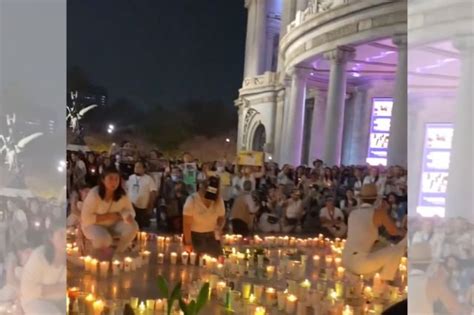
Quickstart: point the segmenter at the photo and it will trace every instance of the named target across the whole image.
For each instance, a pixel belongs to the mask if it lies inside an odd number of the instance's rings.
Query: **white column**
[[[238,153],[240,151],[243,144],[242,142],[243,140],[243,133],[244,113],[244,107],[242,102],[239,102],[238,107],[238,129],[236,145]]]
[[[274,133],[275,137],[274,140],[274,154],[273,159],[276,161],[280,161],[280,153],[282,142],[283,119],[284,118],[285,90],[283,89],[278,92],[277,97],[276,103],[275,124],[275,129]]]
[[[407,164],[407,135],[408,137],[407,111],[407,38],[406,34],[402,34],[394,36],[393,43],[398,46],[398,61],[395,86],[394,99],[394,105],[393,105],[389,140],[388,147],[388,152],[387,165],[400,165],[406,168]]]
[[[309,161],[310,165],[314,160],[322,158],[322,155],[324,143],[324,139],[323,135],[324,131],[326,110],[327,107],[326,92],[319,88],[316,92],[313,114],[311,130],[310,152]]]
[[[341,153],[342,157],[341,158],[341,164],[347,165],[351,165],[351,154],[350,150],[352,143],[353,134],[354,118],[354,113],[356,109],[355,105],[355,96],[353,93],[350,98],[345,101],[344,121],[343,128],[343,137]]]
[[[370,83],[364,83],[366,84],[359,85],[354,88],[354,113],[352,131],[352,139],[350,147],[350,157],[351,163],[358,165],[365,165],[368,151],[369,141],[370,123],[372,106],[368,98],[368,91],[371,87]]]
[[[247,8],[248,12],[246,47],[246,51],[244,71],[244,78],[248,77],[252,77],[263,74],[265,70],[265,57],[266,35],[266,0],[246,0],[245,4]]]
[[[449,171],[447,195],[446,216],[451,217],[461,216],[473,222],[474,216],[473,193],[474,195],[473,184],[474,173],[473,170],[473,129],[472,125],[474,119],[472,110],[474,97],[473,87],[474,77],[474,35],[467,35],[469,36],[460,37],[454,42],[460,53],[460,76],[457,101],[455,111],[454,132],[453,136]]]
[[[287,26],[295,19],[296,13],[296,0],[284,0],[283,3],[283,10],[281,20],[280,39],[286,34]]]
[[[291,78],[286,76],[283,80],[283,84],[285,87],[285,91],[284,93],[285,97],[283,103],[283,109],[282,128],[280,145],[279,158],[279,162],[282,163],[286,158],[286,152],[288,144],[287,143],[288,118],[290,107],[291,82]]]
[[[339,165],[341,157],[342,138],[344,118],[344,113],[346,89],[346,68],[347,60],[352,59],[355,54],[355,50],[350,47],[340,47],[324,54],[325,58],[331,61],[330,71],[329,88],[327,100],[326,121],[323,137],[325,138],[323,157],[323,161],[328,165]]]
[[[306,71],[302,70],[298,68],[294,68],[292,71],[291,93],[290,95],[288,115],[286,118],[288,122],[286,133],[286,146],[283,150],[285,159],[284,160],[285,163],[289,163],[295,166],[300,165],[301,161],[303,137],[306,88]]]
[[[308,4],[308,0],[297,0],[296,7],[296,11],[303,11],[307,8]]]

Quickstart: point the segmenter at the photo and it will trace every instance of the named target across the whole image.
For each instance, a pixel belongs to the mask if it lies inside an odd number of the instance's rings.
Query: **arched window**
[[[254,134],[252,146],[252,150],[255,151],[264,151],[264,146],[266,142],[266,133],[264,125],[260,123],[257,127]]]

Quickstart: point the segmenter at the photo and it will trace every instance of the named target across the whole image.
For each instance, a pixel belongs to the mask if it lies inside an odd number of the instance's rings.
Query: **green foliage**
[[[185,315],[197,315],[203,308],[208,301],[209,297],[210,288],[209,283],[205,283],[201,288],[196,301],[193,300],[186,304],[182,297],[181,282],[178,282],[170,294],[169,285],[165,278],[159,275],[158,280],[158,286],[161,293],[167,300],[167,314],[171,315],[172,310],[174,302],[178,301],[180,308]]]

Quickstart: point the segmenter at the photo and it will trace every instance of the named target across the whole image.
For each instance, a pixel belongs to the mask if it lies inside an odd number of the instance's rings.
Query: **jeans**
[[[192,232],[191,235],[192,243],[194,251],[198,254],[207,254],[214,257],[217,257],[223,254],[222,249],[220,242],[215,239],[214,232],[200,233],[196,232]]]
[[[136,236],[136,235],[139,230],[138,225],[134,220],[132,224],[127,223],[124,221],[120,221],[112,225],[107,226],[96,224],[90,225],[83,228],[83,233],[86,238],[91,241],[94,249],[99,249],[109,247],[113,244],[113,235],[120,235],[120,240],[117,246],[117,252],[122,252],[126,250]]]

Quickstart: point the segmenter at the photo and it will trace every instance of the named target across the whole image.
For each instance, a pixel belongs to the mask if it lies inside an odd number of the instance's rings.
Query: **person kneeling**
[[[121,179],[119,171],[113,167],[107,169],[102,173],[99,185],[91,189],[84,202],[81,215],[81,228],[86,238],[91,241],[95,251],[94,255],[103,260],[112,259],[113,251],[111,246],[113,242],[113,236],[117,235],[121,237],[117,247],[115,253],[119,255],[125,251],[134,239],[139,228],[135,218],[135,212],[132,204],[121,184]]]
[[[321,209],[320,214],[320,221],[327,234],[333,237],[337,237],[341,238],[345,235],[347,231],[347,227],[344,221],[344,214],[339,208],[335,207],[334,197],[328,195],[325,199],[325,207]]]

